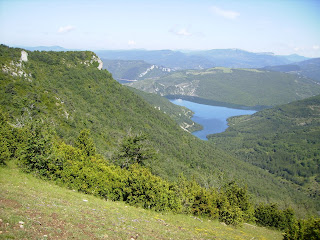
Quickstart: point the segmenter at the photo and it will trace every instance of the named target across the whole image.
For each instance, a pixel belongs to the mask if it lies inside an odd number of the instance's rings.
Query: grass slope
[[[8,167],[0,167],[0,219],[0,239],[108,239],[130,239],[131,237],[141,239],[249,239],[282,239],[282,233],[247,224],[237,228],[223,225],[216,221],[196,218],[191,216],[166,213],[159,213],[130,206],[120,202],[107,201],[88,195],[68,190],[36,178],[29,174],[21,173],[15,166],[11,161]]]
[[[320,95],[314,97],[302,100],[270,109],[267,109],[250,116],[246,116],[234,117],[229,119],[229,127],[224,133],[209,135],[209,139],[218,146],[233,154],[244,161],[251,163],[274,174],[296,183],[315,199],[320,203],[320,167],[320,151]]]
[[[306,78],[290,74],[252,69],[211,68],[204,70],[188,70],[176,72],[156,80],[144,80],[128,84],[131,86],[147,92],[157,93],[163,96],[172,95],[178,95],[181,97],[194,97],[201,101],[210,101],[214,104],[223,103],[253,107],[266,106],[273,106],[286,103],[320,94],[320,85],[318,85],[311,80]]]

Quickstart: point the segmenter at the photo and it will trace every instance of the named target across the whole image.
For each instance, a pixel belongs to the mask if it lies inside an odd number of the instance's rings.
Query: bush
[[[255,214],[256,222],[261,225],[264,226],[268,226],[277,228],[283,230],[290,228],[293,224],[295,220],[295,216],[293,210],[289,208],[284,210],[280,210],[276,204],[260,204],[255,210]]]
[[[294,221],[296,222],[289,227],[286,231],[284,235],[284,240],[319,240],[320,238],[320,219],[318,218],[308,218],[310,219]]]

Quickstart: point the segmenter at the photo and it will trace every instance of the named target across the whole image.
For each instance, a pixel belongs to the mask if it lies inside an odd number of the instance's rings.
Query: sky
[[[70,49],[95,50],[120,49],[141,49],[156,50],[160,49],[183,50],[199,50],[235,48],[253,52],[272,52],[278,55],[298,54],[308,57],[320,57],[320,0],[186,0],[64,0],[0,0],[0,43],[10,46],[59,46]]]

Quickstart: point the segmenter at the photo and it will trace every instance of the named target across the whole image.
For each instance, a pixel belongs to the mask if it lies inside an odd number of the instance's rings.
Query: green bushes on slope
[[[17,158],[20,166],[26,171],[41,177],[54,180],[58,183],[73,189],[107,199],[126,202],[129,204],[157,211],[168,211],[191,214],[198,216],[205,216],[211,218],[218,218],[227,224],[238,225],[246,221],[254,221],[254,209],[246,188],[239,187],[238,183],[232,182],[226,185],[219,190],[213,188],[207,189],[200,186],[194,179],[189,181],[182,174],[177,182],[172,183],[152,174],[150,170],[134,162],[122,168],[107,161],[100,155],[94,152],[95,147],[87,130],[81,131],[77,140],[75,146],[68,145],[55,136],[45,123],[35,123],[20,129],[23,133],[16,140],[17,152],[10,158]],[[8,132],[12,127],[5,120],[1,112],[1,132]],[[139,146],[143,152],[144,148],[140,144],[126,145],[130,137],[124,140],[124,145],[134,150]],[[136,156],[131,155],[132,160],[141,153],[136,151]],[[137,138],[133,135],[132,140]],[[268,225],[261,222],[262,225]]]
[[[202,141],[184,131],[167,115],[156,109],[127,88],[116,82],[106,70],[97,70],[96,62],[90,63],[97,56],[91,52],[28,52],[28,62],[20,60],[22,49],[12,48],[0,45],[0,63],[2,71],[0,71],[0,104],[3,110],[8,116],[10,123],[20,127],[26,125],[31,121],[47,122],[65,143],[72,144],[82,129],[89,129],[96,148],[96,152],[100,154],[106,159],[114,159],[120,145],[129,132],[146,134],[151,147],[157,151],[157,158],[144,160],[145,166],[151,169],[152,173],[169,181],[177,181],[178,177],[182,171],[189,179],[192,175],[200,185],[209,188],[210,186],[219,187],[234,179],[244,180],[250,192],[254,192],[258,202],[268,199],[279,202],[279,206],[284,206],[288,201],[295,206],[295,210],[302,206],[305,213],[305,206],[310,207],[306,211],[315,212],[315,203],[311,201],[309,196],[295,191],[295,187],[289,183],[281,182],[269,173],[247,163],[242,162],[221,150],[211,143]],[[24,74],[20,76],[20,72],[26,72],[26,77]],[[7,151],[3,153],[4,157]]]

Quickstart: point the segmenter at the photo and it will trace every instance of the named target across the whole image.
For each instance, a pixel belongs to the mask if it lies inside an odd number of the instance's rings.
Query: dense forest
[[[257,113],[251,116],[246,116],[234,117],[229,119],[229,127],[224,133],[209,135],[209,139],[222,148],[230,152],[234,153],[236,157],[251,163],[276,175],[296,183],[318,201],[320,201],[320,167],[320,138],[320,95],[314,97],[269,109]]]
[[[108,199],[124,201],[130,204],[161,211],[166,210],[216,218],[229,224],[239,225],[244,221],[255,221],[262,225],[276,227],[283,230],[301,232],[311,227],[298,229],[304,223],[296,219],[294,212],[299,216],[316,212],[317,201],[303,191],[297,191],[296,183],[286,181],[251,164],[240,160],[217,147],[214,143],[201,141],[180,128],[170,117],[152,106],[132,91],[116,82],[107,70],[99,70],[99,60],[93,52],[30,52],[1,45],[0,50],[1,74],[0,102],[1,106],[1,162],[14,161],[25,171],[56,182],[65,186]],[[318,224],[317,220],[310,219],[304,226]],[[272,203],[277,202],[278,206]]]

